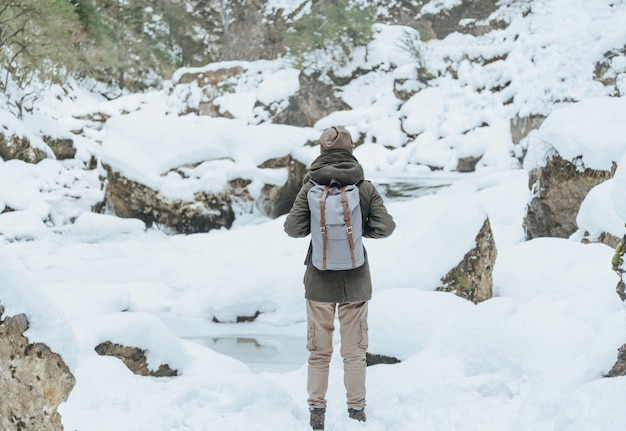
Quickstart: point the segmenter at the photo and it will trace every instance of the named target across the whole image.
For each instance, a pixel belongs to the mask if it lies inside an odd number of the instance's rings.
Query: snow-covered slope
[[[524,242],[522,222],[529,193],[526,173],[518,160],[528,148],[524,169],[539,164],[552,146],[566,157],[582,156],[586,164],[604,169],[617,161],[616,177],[592,190],[579,215],[579,225],[622,235],[626,218],[624,121],[626,109],[620,94],[626,94],[626,2],[539,0],[530,2],[530,14],[520,13],[527,2],[509,1],[499,12],[511,25],[479,37],[456,34],[420,45],[421,59],[397,47],[405,28],[377,24],[377,37],[364,57],[336,72],[348,75],[358,67],[380,65],[341,89],[340,96],[354,109],[329,115],[310,129],[259,123],[249,100],[279,101],[293,93],[291,69],[271,63],[261,83],[239,82],[237,92],[219,102],[238,106],[234,120],[171,115],[172,96],[165,90],[108,101],[77,86],[69,98],[54,87],[34,114],[53,119],[60,135],[79,129],[77,159],[69,161],[46,160],[34,166],[16,160],[0,161],[0,209],[13,209],[0,215],[1,251],[0,300],[10,313],[27,312],[31,318],[30,341],[45,341],[68,361],[76,378],[76,388],[60,410],[66,429],[119,430],[308,429],[302,261],[309,241],[289,239],[282,230],[283,217],[272,221],[255,214],[226,230],[190,235],[167,235],[138,222],[90,212],[102,198],[100,171],[83,169],[91,156],[101,157],[129,176],[173,195],[184,195],[243,172],[260,183],[282,179],[262,177],[256,167],[263,159],[289,153],[307,164],[319,150],[303,144],[329,125],[342,123],[365,140],[354,152],[375,184],[425,184],[433,180],[451,184],[419,198],[384,196],[399,229],[390,239],[366,242],[375,286],[370,319],[370,352],[399,357],[403,363],[370,367],[368,377],[368,430],[622,430],[626,424],[626,379],[602,377],[616,361],[617,349],[626,342],[626,313],[614,289],[618,279],[610,267],[611,247],[546,237]],[[489,216],[499,254],[494,272],[494,298],[477,305],[432,289],[443,272],[467,251],[473,228]],[[301,337],[296,367],[261,372],[188,339],[235,337],[262,340]],[[150,366],[166,363],[179,370],[179,377],[159,379],[134,376],[118,359],[98,356],[94,346],[105,340],[145,348]],[[337,355],[332,359],[327,422],[335,430],[361,429],[345,415],[341,360]],[[211,165],[199,182],[177,182],[160,175],[171,167],[225,157],[235,162]],[[404,102],[393,95],[394,80],[414,80],[418,63],[437,78]],[[548,116],[543,127],[517,146],[511,137],[510,121],[533,115]],[[605,74],[614,74],[615,83],[607,87],[594,79],[595,66],[609,50],[615,53]],[[39,133],[33,118],[4,120],[5,131]],[[464,156],[482,156],[475,173],[461,175],[450,172]],[[261,312],[253,323],[229,323]],[[92,119],[95,113],[111,116],[105,125]],[[280,341],[268,341],[270,348],[281,349]],[[289,82],[286,92],[276,74]]]

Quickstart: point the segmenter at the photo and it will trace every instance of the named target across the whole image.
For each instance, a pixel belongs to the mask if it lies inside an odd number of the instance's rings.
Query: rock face
[[[467,299],[475,303],[484,301],[492,297],[493,286],[492,275],[497,255],[497,251],[491,228],[489,219],[487,218],[476,237],[476,243],[474,248],[467,252],[462,261],[442,278],[443,285],[436,289],[439,291],[455,292],[457,296]]]
[[[517,116],[510,120],[510,125],[512,140],[514,144],[519,145],[521,142],[532,130],[539,129],[546,117],[539,115],[530,115],[532,116],[522,117]]]
[[[350,106],[334,95],[334,86],[324,83],[320,78],[320,72],[316,72],[308,76],[301,72],[299,77],[300,87],[297,93],[290,97],[287,108],[277,114],[274,119],[274,123],[279,124],[285,124],[303,127],[312,127],[320,119],[336,111],[349,110]]]
[[[72,140],[67,138],[53,138],[49,136],[44,136],[43,140],[51,149],[55,155],[58,160],[71,159],[75,157],[76,153],[76,149]]]
[[[231,80],[238,78],[247,71],[240,66],[224,66],[226,67],[198,72],[189,72],[182,75],[174,82],[172,87],[169,92],[170,96],[175,95],[177,114],[182,115],[192,113],[214,117],[233,117],[227,112],[221,111],[219,107],[214,103],[216,98],[229,92]],[[198,89],[200,89],[200,93],[198,96]]]
[[[586,168],[580,169],[577,164],[563,159],[557,154],[547,161],[546,166],[533,169],[529,176],[529,186],[533,196],[527,207],[527,213],[523,223],[528,239],[539,237],[554,237],[567,238],[577,230],[576,218],[582,202],[591,189],[612,176],[614,171],[603,171]]]
[[[10,135],[8,136],[0,132],[0,157],[5,160],[16,159],[22,160],[28,163],[37,163],[48,157],[45,151],[32,146],[30,140],[26,137],[22,137],[14,135]]]
[[[258,202],[254,201],[247,187],[252,181],[240,178],[233,180],[219,193],[196,193],[195,200],[187,201],[168,199],[157,191],[124,177],[107,165],[103,165],[108,174],[105,192],[105,207],[120,217],[141,219],[147,226],[158,225],[168,228],[178,233],[188,233],[206,232],[215,229],[231,227],[237,215],[252,212],[256,205],[262,213],[274,218],[287,213],[290,209],[301,186],[306,170],[305,165],[289,156],[268,160],[258,167],[265,169],[288,168],[288,179],[284,185],[264,185]]]
[[[427,34],[429,38],[443,39],[451,33],[456,32],[470,34],[477,36],[487,33],[495,29],[505,28],[507,24],[500,21],[487,21],[491,14],[497,10],[498,6],[496,0],[475,0],[460,2],[455,6],[448,10],[444,10],[436,14],[424,14],[420,19],[418,28],[422,34]]]
[[[242,66],[224,62],[224,66],[198,72],[189,71],[178,78],[168,93],[175,102],[176,114],[183,115],[191,113],[215,117],[233,118],[233,114],[219,105],[217,101],[219,97],[232,92],[234,86],[238,80],[246,81],[259,80],[257,70],[247,70]],[[321,72],[315,72],[309,75],[303,73],[299,74],[299,90],[286,101],[278,101],[267,106],[257,100],[254,109],[259,118],[255,120],[260,122],[270,120],[276,124],[284,124],[301,127],[312,127],[317,121],[333,112],[351,109],[348,105],[335,95],[335,89],[333,85],[324,82],[320,78]]]
[[[233,193],[208,194],[200,193],[196,195],[196,200],[192,201],[169,200],[154,190],[146,186],[128,179],[105,165],[107,173],[107,184],[105,192],[105,200],[107,208],[111,210],[118,216],[128,218],[137,218],[145,222],[149,226],[155,224],[168,227],[179,233],[185,233],[206,232],[212,229],[224,227],[230,228],[234,220],[235,216],[231,203],[233,199],[231,195],[241,191],[240,187],[233,186]]]
[[[207,17],[207,21],[215,21],[215,12],[219,13],[222,22],[226,23],[221,30],[221,60],[247,60],[252,61],[260,59],[275,59],[284,51],[283,34],[287,26],[287,21],[292,19],[305,7],[307,2],[302,2],[301,6],[287,16],[283,16],[283,9],[279,8],[271,11],[267,10],[266,2],[254,2],[243,0],[228,1],[228,7],[219,7]]]
[[[367,366],[371,366],[381,364],[396,364],[402,362],[398,358],[390,356],[378,354],[372,354],[368,352],[366,354],[366,362]]]
[[[145,355],[145,351],[135,347],[129,347],[107,341],[98,345],[95,349],[98,354],[102,356],[113,356],[119,359],[135,374],[143,376],[162,377],[173,377],[178,375],[177,370],[172,370],[168,364],[162,364],[154,371],[149,369]]]
[[[267,185],[264,188],[262,194],[263,198],[261,205],[264,212],[270,217],[275,218],[288,213],[292,206],[296,196],[302,185],[302,180],[307,172],[307,167],[302,163],[294,159],[290,156],[270,160],[259,166],[261,168],[288,168],[288,180],[283,186]]]
[[[626,376],[626,344],[619,348],[618,353],[618,358],[616,362],[612,368],[604,377],[611,377]]]
[[[53,431],[64,430],[57,409],[60,404],[66,401],[75,384],[75,379],[61,357],[49,349],[45,344],[37,343],[31,344],[23,334],[28,328],[28,319],[22,314],[0,320],[0,391],[1,395],[0,410],[0,428],[4,430],[24,430]],[[4,308],[0,306],[0,318],[4,312]]]

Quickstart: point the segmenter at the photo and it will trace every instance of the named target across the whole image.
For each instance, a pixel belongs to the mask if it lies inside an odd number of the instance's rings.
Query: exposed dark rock
[[[215,99],[231,91],[229,81],[243,74],[246,70],[240,66],[233,66],[200,72],[190,72],[182,74],[170,90],[170,94],[176,91],[176,97],[181,108],[178,114],[181,115],[192,113],[214,117],[233,117],[229,113],[220,111],[219,107],[213,103]],[[199,88],[202,96],[198,99],[197,92]],[[196,85],[191,86],[187,85],[193,83]]]
[[[56,139],[49,136],[44,136],[43,139],[45,143],[49,146],[55,155],[58,160],[71,159],[75,157],[76,153],[76,149],[72,139],[64,138],[60,138]]]
[[[493,30],[506,28],[508,24],[502,21],[486,21],[490,16],[494,12],[498,9],[498,0],[472,0],[461,2],[449,10],[445,10],[435,15],[427,14],[423,15],[419,21],[417,27],[421,33],[435,39],[443,39],[452,33],[456,32],[470,34],[477,36],[485,34]]]
[[[256,311],[254,315],[247,316],[243,315],[241,316],[237,316],[236,321],[236,323],[240,323],[251,322],[255,321],[261,314],[261,312],[260,311]],[[212,319],[213,324],[214,323],[224,323],[214,316]]]
[[[613,93],[612,95],[617,97],[624,96],[624,94],[620,94],[617,84],[619,76],[624,76],[625,72],[624,70],[615,70],[613,66],[613,62],[616,57],[626,57],[626,46],[620,48],[616,48],[606,52],[604,55],[604,59],[595,65],[594,80],[601,82],[605,86],[613,89]]]
[[[477,164],[482,158],[482,155],[477,157],[467,157],[458,159],[456,171],[466,173],[469,172],[474,172]]]
[[[292,206],[296,196],[302,185],[303,178],[307,172],[307,167],[302,163],[294,159],[290,155],[280,158],[268,160],[258,167],[263,168],[288,168],[288,180],[283,186],[265,185],[262,192],[262,197],[263,201],[260,204],[264,212],[270,217],[275,218],[288,213]]]
[[[380,364],[396,364],[402,362],[397,358],[380,354],[372,354],[368,352],[366,354],[366,360],[367,366],[370,366]]]
[[[611,377],[626,376],[626,344],[619,348],[618,353],[617,361],[616,362],[608,373],[603,376],[606,377]]]
[[[463,259],[460,263],[441,279],[443,285],[437,288],[438,291],[455,292],[457,296],[467,299],[475,303],[484,301],[492,297],[493,286],[492,275],[497,255],[497,250],[489,220],[487,217],[476,237],[475,247],[466,253]]]
[[[224,227],[230,228],[235,218],[231,195],[239,195],[243,199],[251,199],[242,190],[237,181],[231,182],[232,190],[216,194],[198,193],[194,201],[169,200],[156,191],[144,185],[128,179],[113,170],[108,166],[103,165],[107,172],[107,183],[105,193],[106,206],[120,217],[141,219],[149,226],[156,224],[170,228],[179,233],[207,232],[213,229]]]
[[[539,129],[546,117],[541,115],[530,115],[532,116],[522,117],[517,116],[510,121],[510,127],[513,143],[517,145],[521,143],[521,142],[532,130]]]
[[[129,347],[107,341],[96,346],[95,351],[102,356],[112,356],[119,359],[135,374],[143,376],[162,377],[174,377],[178,375],[178,371],[171,369],[168,364],[161,364],[156,371],[150,370],[147,364],[146,351],[135,347]]]
[[[602,232],[596,239],[589,239],[590,233],[588,232],[584,232],[583,239],[582,237],[581,242],[586,244],[595,242],[604,244],[609,246],[615,248],[620,241],[620,238],[606,232]]]
[[[273,122],[277,124],[285,124],[302,127],[311,127],[320,119],[336,111],[349,110],[350,106],[334,95],[334,86],[323,82],[320,78],[322,72],[316,72],[310,75],[303,73],[299,74],[300,87],[297,93],[289,98],[288,106],[282,111],[276,114]]]
[[[284,52],[284,33],[287,27],[287,22],[295,15],[299,13],[306,4],[305,2],[289,16],[283,16],[283,9],[278,9],[267,15],[265,2],[241,0],[229,1],[228,10],[221,9],[222,21],[227,23],[222,32],[221,55],[221,60],[240,60],[253,61],[261,59],[274,59]]]
[[[23,137],[15,135],[7,135],[1,132],[0,133],[0,157],[5,160],[18,159],[28,163],[37,163],[48,157],[47,153],[43,150],[32,146],[30,141],[27,137]]]
[[[620,279],[620,280],[616,286],[616,291],[618,295],[622,301],[626,301],[626,283],[622,280],[624,279]]]
[[[0,391],[0,428],[4,430],[23,430],[56,431],[63,430],[60,414],[57,411],[58,406],[67,400],[76,380],[61,357],[42,343],[31,343],[23,334],[29,327],[28,318],[23,314],[0,320]],[[5,309],[0,305],[0,319]]]
[[[567,238],[577,230],[576,218],[582,202],[592,188],[613,176],[614,170],[608,171],[578,168],[577,164],[563,159],[557,153],[547,161],[546,166],[536,168],[531,171],[529,177],[529,186],[533,196],[527,207],[527,213],[524,219],[523,223],[528,239],[539,237],[554,237]]]

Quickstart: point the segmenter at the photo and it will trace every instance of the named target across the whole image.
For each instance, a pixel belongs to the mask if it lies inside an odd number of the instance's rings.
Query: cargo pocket
[[[313,323],[308,323],[307,328],[307,343],[306,347],[308,351],[312,351],[316,350],[315,335],[315,324]]]
[[[368,325],[367,320],[363,319],[360,324],[361,340],[360,338],[359,347],[366,350],[367,350],[368,346]]]

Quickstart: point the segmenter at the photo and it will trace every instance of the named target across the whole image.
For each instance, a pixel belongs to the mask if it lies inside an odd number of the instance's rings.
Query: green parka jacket
[[[385,207],[381,197],[373,185],[364,179],[364,172],[357,160],[351,153],[343,150],[331,150],[323,153],[313,162],[284,224],[284,229],[289,236],[299,238],[307,236],[310,232],[310,212],[306,195],[313,185],[309,180],[311,179],[320,184],[329,184],[331,179],[335,179],[344,184],[358,184],[363,223],[363,236],[370,238],[383,238],[391,235],[395,228],[395,223]],[[316,269],[311,260],[312,246],[310,245],[305,261],[306,267],[304,278],[305,298],[323,302],[359,302],[371,299],[372,287],[367,253],[365,253],[365,263],[360,267],[354,269],[341,271],[324,271]]]

